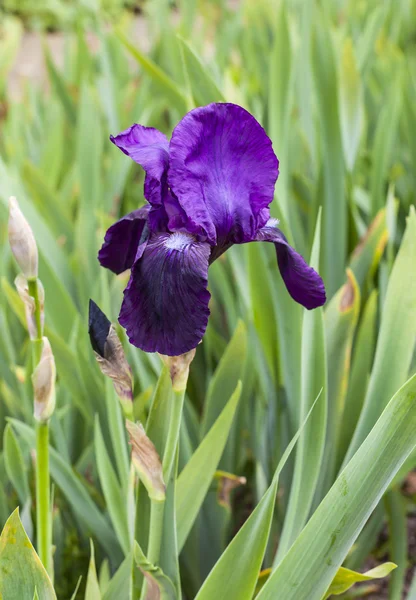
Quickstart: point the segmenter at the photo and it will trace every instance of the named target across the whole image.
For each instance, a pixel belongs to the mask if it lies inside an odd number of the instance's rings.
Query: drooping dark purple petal
[[[145,206],[128,214],[112,225],[106,232],[104,242],[98,254],[98,259],[101,265],[118,274],[130,268],[133,264],[139,244],[143,242],[147,232],[146,225],[149,213],[150,206]]]
[[[326,300],[325,286],[321,277],[312,267],[308,266],[304,258],[290,246],[285,236],[277,227],[267,225],[258,231],[253,241],[260,241],[273,242],[275,245],[279,269],[288,291],[294,300],[308,309],[313,309],[323,305]]]
[[[167,170],[169,162],[169,144],[165,135],[157,129],[135,124],[116,136],[110,136],[110,140],[127,155],[137,163],[142,166],[146,173],[144,188],[144,196],[152,206],[153,209],[149,218],[149,224],[152,230],[157,230],[163,227],[166,221],[166,216],[163,205],[165,197],[169,194],[167,183]]]
[[[269,215],[267,208],[273,199],[274,187],[278,174],[278,161],[274,153],[270,139],[255,118],[243,108],[233,104],[212,104],[189,112],[174,129],[169,148],[169,162],[168,181],[170,188],[188,217],[187,230],[214,245],[220,237],[238,244],[253,239],[257,229],[266,223]]]
[[[209,313],[208,305],[210,297],[207,287],[208,261],[211,247],[206,243],[196,242],[194,237],[188,234],[179,232],[171,234],[155,234],[150,238],[142,255],[133,266],[129,283],[125,291],[119,319],[120,323],[125,327],[131,343],[145,351],[159,353],[173,356],[182,354],[197,346],[204,334],[207,325]]]

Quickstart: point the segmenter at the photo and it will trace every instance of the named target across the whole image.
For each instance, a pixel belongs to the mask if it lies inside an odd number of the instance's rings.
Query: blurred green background
[[[143,172],[109,142],[108,137],[136,122],[169,132],[190,108],[214,101],[237,102],[252,112],[269,133],[281,165],[272,212],[297,251],[310,258],[320,208],[322,212],[321,237],[316,239],[313,261],[323,276],[328,294],[328,306],[303,318],[303,309],[289,298],[279,276],[273,249],[256,244],[233,248],[210,268],[211,316],[208,331],[192,365],[181,438],[180,467],[186,463],[241,379],[244,390],[220,469],[248,479],[224,504],[216,500],[221,476],[213,480],[206,501],[182,553],[181,566],[186,597],[194,597],[206,575],[266,489],[284,450],[322,387],[323,391],[298,468],[292,458],[283,472],[266,557],[266,567],[271,565],[284,522],[288,548],[333,482],[344,460],[356,451],[395,392],[415,370],[416,302],[416,227],[414,215],[408,220],[407,241],[397,259],[411,205],[415,203],[416,163],[416,0],[341,0],[141,1],[103,0],[51,1],[0,0],[0,247],[1,261],[0,336],[0,432],[5,431],[0,460],[0,525],[18,503],[27,532],[33,534],[33,429],[29,350],[22,305],[12,285],[17,271],[7,242],[7,199],[15,194],[35,234],[40,252],[40,276],[46,291],[46,330],[55,354],[58,376],[58,407],[51,424],[53,448],[55,574],[58,597],[69,598],[80,575],[86,575],[89,557],[88,536],[96,543],[96,560],[105,586],[109,566],[113,573],[125,554],[98,468],[96,414],[111,464],[122,480],[112,424],[122,419],[110,389],[99,373],[87,337],[88,298],[92,297],[115,323],[128,275],[113,277],[99,268],[96,256],[106,229],[115,219],[143,204]],[[415,564],[415,507],[416,489],[412,470],[416,465],[413,452],[380,503],[346,561],[352,569],[372,565],[387,557],[400,564],[386,585],[367,588],[377,598],[405,598]],[[135,375],[136,417],[145,418],[160,370],[159,358],[125,345]],[[294,470],[301,479],[288,502]],[[307,491],[305,473],[315,473]]]

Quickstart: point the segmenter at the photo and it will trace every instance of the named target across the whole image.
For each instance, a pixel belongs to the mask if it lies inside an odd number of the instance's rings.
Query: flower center
[[[190,234],[182,232],[174,232],[165,240],[164,244],[166,248],[170,249],[179,250],[179,251],[184,249],[195,241],[194,236]]]

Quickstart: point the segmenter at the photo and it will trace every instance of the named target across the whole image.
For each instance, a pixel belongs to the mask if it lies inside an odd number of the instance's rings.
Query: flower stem
[[[163,530],[164,511],[165,505],[165,501],[160,501],[152,500],[151,503],[150,524],[149,535],[148,559],[151,563],[156,565],[159,560]]]
[[[49,461],[49,424],[47,423],[37,423],[36,430],[36,450],[37,454],[36,473],[36,511],[37,533],[37,545],[40,558],[48,574],[52,576],[51,565],[51,533],[50,500]]]
[[[185,390],[177,391],[174,390],[173,395],[169,427],[162,463],[164,480],[167,486],[171,476],[176,454],[180,430]],[[161,544],[163,535],[164,519],[165,502],[151,500],[150,517],[149,533],[147,557],[150,562],[155,565],[159,563]],[[144,581],[141,594],[142,599],[146,597],[147,583]]]
[[[167,436],[163,459],[163,474],[165,483],[169,481],[176,453],[179,437],[184,400],[185,390],[181,390],[179,391],[174,391],[173,396],[172,409],[170,417],[170,424]]]
[[[36,424],[36,513],[37,535],[37,547],[40,558],[48,574],[52,576],[51,553],[52,530],[50,508],[50,486],[49,463],[49,426],[48,422],[44,422]],[[33,297],[35,304],[35,318],[37,333],[37,339],[32,340],[32,368],[34,371],[40,360],[42,349],[42,332],[41,308],[39,300],[38,283],[38,279],[30,279],[28,283],[29,294]]]

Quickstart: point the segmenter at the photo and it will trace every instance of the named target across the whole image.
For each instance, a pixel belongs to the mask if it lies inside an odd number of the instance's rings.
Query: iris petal
[[[253,241],[260,241],[273,242],[275,245],[279,269],[288,291],[293,299],[308,309],[313,309],[323,305],[326,300],[325,286],[321,277],[312,267],[308,266],[302,256],[291,247],[283,233],[275,227],[267,225],[258,231]]]
[[[174,129],[170,145],[170,164],[168,174],[168,181],[170,188],[188,217],[187,229],[192,233],[214,245],[221,239],[236,243],[250,241],[259,227],[265,224],[269,216],[268,205],[273,201],[274,187],[278,174],[278,161],[273,151],[271,141],[255,118],[243,108],[233,104],[211,104],[189,112]]]
[[[105,236],[105,240],[98,254],[98,259],[101,265],[118,274],[128,269],[133,265],[138,247],[146,233],[146,225],[149,213],[150,206],[145,206],[128,214],[111,226],[107,231]]]
[[[120,323],[125,327],[131,343],[147,352],[157,352],[172,356],[182,354],[197,346],[204,334],[208,322],[209,310],[208,306],[210,295],[207,289],[208,264],[210,247],[207,243],[196,242],[194,237],[185,233],[155,234],[149,240],[140,259],[136,260],[132,269],[130,281],[125,291],[119,319]]]
[[[110,136],[110,140],[127,155],[137,163],[142,166],[146,173],[144,188],[144,195],[153,208],[148,220],[152,230],[162,229],[167,219],[163,205],[165,199],[169,194],[167,183],[167,170],[169,162],[169,144],[165,135],[157,129],[135,124],[116,136]]]

